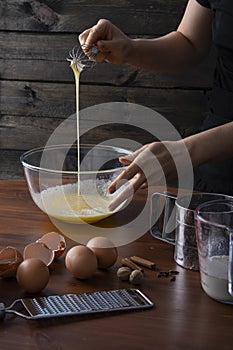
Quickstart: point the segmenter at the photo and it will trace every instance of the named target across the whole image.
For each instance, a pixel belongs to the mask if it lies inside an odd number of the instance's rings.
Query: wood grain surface
[[[116,2],[114,0],[97,2],[95,0],[89,1],[83,1],[73,0],[69,1],[57,0],[47,0],[45,1],[31,0],[22,1],[18,0],[10,0],[6,2],[2,2],[1,9],[4,15],[1,20],[1,25],[4,30],[39,31],[60,32],[70,32],[75,33],[83,31],[88,26],[95,24],[99,18],[107,18],[121,26],[126,33],[131,34],[135,34],[135,24],[137,21],[137,34],[163,33],[174,28],[180,18],[186,4],[186,0],[169,0],[165,2],[161,0],[142,2],[137,0],[129,1],[123,0]],[[163,21],[166,16],[167,22]]]
[[[65,119],[75,112],[75,90],[73,74],[66,59],[70,51],[78,42],[78,34],[95,23],[101,18],[107,18],[122,29],[128,36],[148,38],[156,37],[176,29],[184,10],[187,0],[152,0],[144,2],[136,0],[128,1],[102,1],[70,0],[11,0],[0,2],[0,152],[6,156],[1,158],[0,179],[9,179],[22,178],[22,170],[18,161],[12,163],[12,159],[18,159],[19,152],[44,145],[53,131]],[[99,104],[109,102],[129,102],[145,106],[162,114],[175,127],[182,137],[197,132],[207,110],[206,97],[211,87],[216,54],[212,53],[194,70],[180,74],[162,74],[126,65],[98,64],[92,69],[84,71],[81,76],[80,101],[80,109]],[[122,127],[122,136],[127,135],[144,144],[151,141],[143,131]],[[92,143],[99,143],[107,129],[91,130]],[[91,117],[85,121],[91,127]],[[109,136],[114,135],[114,127]]]
[[[228,350],[232,349],[233,335],[232,331],[233,319],[232,306],[221,304],[208,297],[200,287],[199,272],[189,271],[177,266],[173,259],[173,247],[154,238],[148,232],[139,239],[118,248],[119,257],[115,265],[107,270],[99,270],[93,278],[81,281],[72,277],[70,273],[64,267],[65,254],[50,266],[50,282],[41,294],[46,295],[70,293],[78,293],[132,287],[128,282],[120,282],[116,275],[116,270],[120,265],[121,258],[137,255],[154,261],[160,271],[173,269],[179,271],[175,283],[165,278],[157,278],[157,271],[146,270],[143,282],[140,288],[156,305],[153,309],[145,311],[117,313],[113,315],[100,315],[37,321],[28,321],[15,316],[8,316],[0,324],[1,349],[7,350],[72,349],[127,349],[160,349],[173,350],[184,349],[195,350],[199,349]],[[24,181],[9,181],[0,181],[0,248],[10,245],[15,247],[22,251],[25,245],[38,239],[42,234],[56,229],[46,216],[33,204]],[[8,305],[16,298],[28,297],[18,285],[15,279],[0,279],[0,301]],[[140,192],[128,209],[115,217],[115,222],[117,226],[132,217],[143,204],[145,199],[145,194]],[[67,250],[77,243],[67,239]]]

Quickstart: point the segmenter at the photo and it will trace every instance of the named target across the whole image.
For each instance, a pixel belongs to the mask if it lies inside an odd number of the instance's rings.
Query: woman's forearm
[[[199,5],[196,0],[189,0],[185,13],[176,31],[174,31],[162,37],[150,40],[142,39],[137,39],[131,40],[131,44],[128,53],[128,63],[160,72],[181,72],[190,69],[202,60],[204,56],[206,56],[209,51],[212,39],[212,22],[214,14],[211,10]]]
[[[163,73],[163,72],[170,73],[179,73],[187,70],[199,63],[202,57],[189,40],[181,33],[177,31],[174,31],[160,38],[154,39],[132,39],[132,47],[126,60],[128,64],[141,67]]]
[[[228,123],[199,133],[188,137],[183,140],[190,154],[194,168],[200,165],[208,162],[215,161],[228,158],[233,157],[233,121]]]
[[[96,45],[98,49],[98,54],[94,57],[97,62],[105,61],[117,64],[127,63],[136,66],[160,72],[180,72],[189,69],[198,63],[206,55],[209,50],[211,40],[213,11],[202,6],[195,0],[189,0],[185,13],[176,31],[170,33],[159,38],[151,39],[132,39],[127,36],[117,27],[106,19],[100,19],[97,24],[81,33],[79,37],[80,44],[85,47],[85,52],[87,55],[92,45]]]

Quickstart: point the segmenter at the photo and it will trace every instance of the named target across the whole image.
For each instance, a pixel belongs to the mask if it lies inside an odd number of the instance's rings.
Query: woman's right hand
[[[132,49],[132,40],[128,37],[118,28],[109,21],[105,19],[101,19],[91,28],[87,29],[82,33],[80,34],[79,39],[81,46],[91,47],[92,45],[96,45],[99,51],[96,57],[96,62],[106,61],[111,63],[118,64],[127,63],[130,53]]]

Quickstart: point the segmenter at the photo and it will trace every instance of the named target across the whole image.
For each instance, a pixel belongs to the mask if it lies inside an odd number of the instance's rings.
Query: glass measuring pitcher
[[[233,197],[222,194],[212,193],[190,193],[182,195],[178,197],[166,192],[157,192],[153,194],[151,206],[152,210],[151,215],[151,233],[154,237],[174,245],[174,260],[181,266],[187,269],[198,271],[199,269],[199,263],[196,237],[194,213],[197,206],[205,202],[220,199],[233,199]],[[162,213],[161,214],[157,220],[158,213]]]
[[[204,203],[198,206],[195,211],[195,220],[197,239],[199,261],[201,282],[202,287],[206,294],[211,297],[220,302],[233,304],[233,255],[233,200],[215,200]]]

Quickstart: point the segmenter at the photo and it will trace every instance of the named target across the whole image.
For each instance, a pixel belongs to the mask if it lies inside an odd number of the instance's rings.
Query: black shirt
[[[233,0],[195,0],[201,5],[209,8],[214,11],[214,17],[212,27],[212,40],[217,52],[216,66],[214,74],[214,78],[213,89],[209,98],[209,114],[201,127],[201,131],[232,121],[233,121]],[[195,189],[210,192],[216,192],[229,194],[233,195],[233,158],[225,161],[211,163],[203,165],[196,170],[195,179]]]
[[[233,0],[195,0],[199,3],[204,6],[213,10],[215,14],[213,22],[212,31],[213,43],[216,49],[217,53],[217,62],[215,74],[214,85],[215,86],[225,89],[226,91],[233,92]],[[229,108],[229,119],[233,119],[233,108]],[[222,112],[219,109],[218,112]]]

